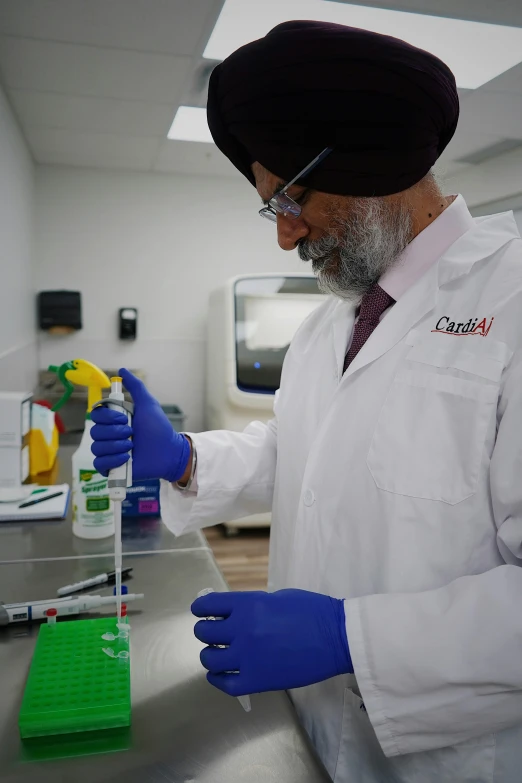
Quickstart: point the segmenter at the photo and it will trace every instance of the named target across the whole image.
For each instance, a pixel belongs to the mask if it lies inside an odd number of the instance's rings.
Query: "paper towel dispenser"
[[[77,291],[61,290],[53,291],[41,291],[38,295],[38,322],[40,329],[53,332],[67,332],[82,329],[82,321],[81,293]]]

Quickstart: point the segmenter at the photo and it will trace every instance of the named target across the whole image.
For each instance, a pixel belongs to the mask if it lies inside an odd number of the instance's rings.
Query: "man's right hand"
[[[119,371],[125,387],[131,394],[134,404],[132,427],[128,425],[127,415],[122,411],[113,410],[102,406],[94,408],[90,414],[95,423],[91,430],[93,441],[91,449],[95,456],[94,467],[102,475],[106,476],[111,469],[121,466],[128,461],[131,449],[133,456],[133,478],[137,480],[160,478],[173,482],[183,479],[188,469],[191,457],[191,444],[186,437],[176,432],[158,402],[148,391],[143,382],[125,369]]]

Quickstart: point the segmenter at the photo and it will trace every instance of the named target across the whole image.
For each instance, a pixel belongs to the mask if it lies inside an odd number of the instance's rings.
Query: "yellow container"
[[[51,470],[56,460],[59,443],[59,433],[55,424],[52,434],[51,442],[49,445],[45,440],[44,435],[40,429],[31,429],[29,433],[30,463],[30,474],[34,475]]]

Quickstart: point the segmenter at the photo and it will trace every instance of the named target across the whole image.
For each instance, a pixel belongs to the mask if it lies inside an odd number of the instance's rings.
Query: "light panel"
[[[248,0],[226,0],[203,55],[208,59],[222,60],[242,45],[262,37],[276,25],[286,21],[308,19],[339,23],[397,37],[434,54],[446,63],[454,73],[458,87],[475,89],[518,64],[522,59],[522,28],[511,27],[354,5],[328,0],[263,0],[259,3]]]
[[[208,142],[212,143],[213,141],[208,125],[206,115],[206,109],[202,108],[186,106],[180,106],[178,109],[171,127],[168,133],[168,139],[175,140],[180,140],[196,142]]]

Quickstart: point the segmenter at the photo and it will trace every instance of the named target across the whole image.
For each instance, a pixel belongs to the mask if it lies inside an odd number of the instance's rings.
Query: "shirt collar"
[[[445,209],[435,220],[414,238],[402,252],[396,264],[379,279],[379,286],[396,301],[447,251],[449,247],[465,233],[474,226],[474,222],[462,195],[458,195],[450,206]]]

